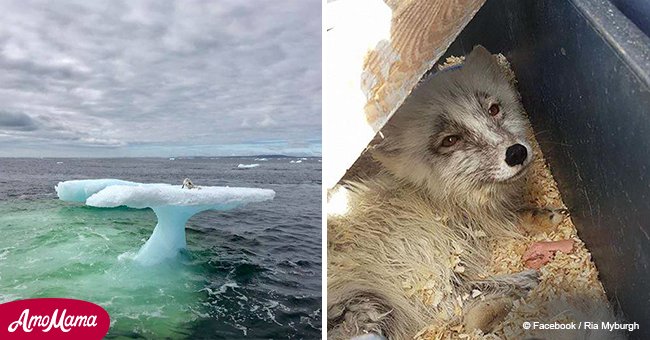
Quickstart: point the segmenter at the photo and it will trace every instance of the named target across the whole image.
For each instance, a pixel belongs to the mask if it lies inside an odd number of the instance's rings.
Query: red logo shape
[[[107,312],[100,306],[93,303],[81,300],[62,298],[37,298],[35,299],[17,300],[0,305],[0,339],[102,339],[108,332],[110,325],[110,318]]]

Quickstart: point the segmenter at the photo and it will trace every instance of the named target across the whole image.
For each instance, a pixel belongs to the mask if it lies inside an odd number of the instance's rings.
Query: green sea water
[[[155,216],[151,210],[139,210],[123,208],[113,209],[101,209],[75,205],[54,200],[38,201],[21,201],[0,204],[0,223],[4,224],[0,246],[0,298],[5,301],[33,297],[69,297],[92,301],[104,307],[111,317],[111,337],[139,335],[161,337],[176,337],[184,334],[185,328],[191,327],[191,321],[199,319],[208,313],[208,309],[202,303],[209,293],[204,288],[205,268],[200,265],[200,239],[189,233],[188,238],[188,248],[196,250],[195,260],[188,253],[179,255],[178,259],[155,266],[140,266],[130,260],[150,234],[156,222]]]

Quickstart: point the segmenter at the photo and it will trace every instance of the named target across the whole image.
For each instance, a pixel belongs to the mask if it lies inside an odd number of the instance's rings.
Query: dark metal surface
[[[481,44],[493,52],[501,52],[508,57],[517,76],[522,99],[564,198],[571,211],[580,236],[592,253],[609,298],[615,305],[619,305],[626,320],[640,323],[640,329],[630,334],[632,339],[650,339],[650,184],[650,45],[650,39],[609,1],[583,0],[488,0],[448,51],[448,55],[467,54],[475,44]]]
[[[614,5],[640,29],[647,35],[650,36],[650,1],[646,0],[610,0]]]

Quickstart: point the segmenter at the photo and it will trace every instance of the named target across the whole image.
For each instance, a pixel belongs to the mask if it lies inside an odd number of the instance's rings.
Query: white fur
[[[526,138],[527,122],[516,91],[490,53],[482,47],[476,47],[461,69],[444,72],[425,81],[414,91],[382,131],[385,138],[371,151],[382,170],[376,176],[344,184],[348,190],[346,212],[328,216],[328,338],[345,339],[368,333],[393,339],[410,339],[419,330],[432,323],[447,324],[461,322],[466,309],[457,314],[456,299],[479,285],[485,297],[516,297],[536,285],[536,274],[525,272],[503,277],[491,277],[487,269],[491,254],[487,242],[499,238],[520,238],[516,213],[521,176],[531,162],[532,150]],[[528,157],[522,165],[508,167],[505,163],[505,150],[517,142],[527,147]],[[438,295],[429,306],[417,295],[407,296],[405,287],[425,287]],[[463,139],[452,147],[443,147],[440,143],[444,136],[459,134]],[[502,108],[498,116],[489,116],[486,109],[496,100]]]

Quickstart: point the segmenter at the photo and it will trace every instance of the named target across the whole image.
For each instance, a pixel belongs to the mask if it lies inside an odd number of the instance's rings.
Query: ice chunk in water
[[[98,207],[109,207],[126,206],[134,208],[152,208],[158,218],[158,222],[151,236],[135,257],[135,260],[143,264],[154,264],[167,258],[176,256],[179,250],[186,247],[185,224],[190,217],[199,212],[206,210],[229,210],[248,203],[260,202],[273,199],[275,194],[273,190],[267,189],[224,187],[203,187],[188,189],[167,184],[146,184],[113,180],[83,180],[79,181],[68,181],[59,183],[56,188],[58,196],[64,200],[79,201],[85,193],[96,191],[84,200],[87,205]]]
[[[74,180],[59,182],[55,187],[55,189],[59,198],[64,201],[81,202],[85,202],[87,198],[105,188],[112,185],[127,185],[132,186],[137,185],[140,183],[126,181],[115,179],[91,179],[87,180]]]
[[[240,164],[239,163],[238,168],[243,169],[254,168],[259,166],[259,164]]]

